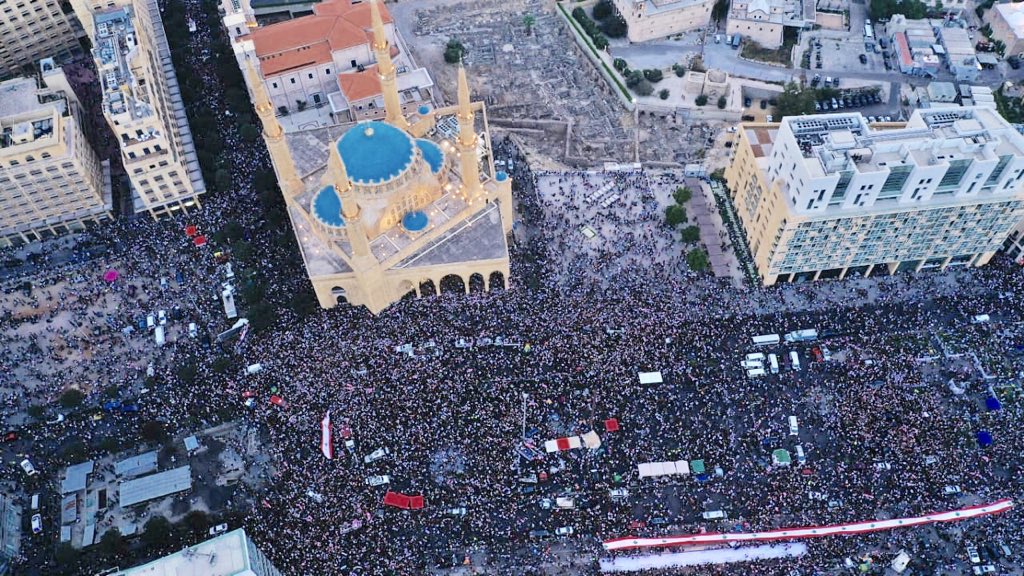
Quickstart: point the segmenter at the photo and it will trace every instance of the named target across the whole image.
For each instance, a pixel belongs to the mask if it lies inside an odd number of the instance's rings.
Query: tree
[[[101,555],[105,557],[123,557],[128,551],[127,543],[118,528],[111,528],[103,534],[98,545],[98,549]]]
[[[592,13],[594,19],[599,20],[604,20],[615,13],[615,9],[611,1],[612,0],[600,0],[593,8]]]
[[[195,382],[197,375],[197,367],[194,359],[190,358],[177,367],[176,373],[178,377],[184,384],[189,385],[193,384]]]
[[[700,56],[696,56],[691,59],[689,70],[696,72],[706,72],[706,68],[703,64],[703,60]]]
[[[170,542],[172,531],[172,526],[169,520],[162,516],[154,516],[146,522],[142,536],[142,541],[147,547],[156,548],[161,548],[167,546]]]
[[[704,106],[708,103],[708,99],[706,95],[702,94],[695,99],[696,106]]]
[[[601,21],[600,28],[605,35],[612,38],[620,38],[625,36],[628,32],[628,25],[622,16],[617,11],[614,15]]]
[[[162,422],[155,420],[149,420],[140,425],[140,436],[145,440],[151,442],[162,442],[167,436],[167,432],[165,426]]]
[[[85,461],[88,459],[89,453],[88,449],[82,440],[75,440],[62,448],[60,454],[62,459],[71,464],[77,464]]]
[[[687,70],[686,67],[678,63],[676,63],[671,66],[673,71],[677,77],[681,77],[685,76]]]
[[[677,205],[671,205],[666,208],[665,213],[665,221],[667,226],[674,228],[687,221],[687,217],[685,209],[681,206]]]
[[[60,397],[59,402],[63,407],[69,409],[77,407],[82,404],[85,398],[85,394],[76,388],[70,388],[63,393]]]
[[[195,535],[206,535],[209,528],[210,522],[208,514],[200,510],[192,510],[183,518],[182,522],[185,527]]]
[[[621,58],[614,58],[613,65],[616,70],[622,73],[628,66],[627,62]]]
[[[698,241],[700,238],[700,229],[696,226],[692,225],[685,228],[681,230],[681,240],[686,243],[692,243]]]
[[[669,96],[669,90],[667,89],[662,89],[659,93],[659,97],[663,100],[667,100]]]
[[[452,38],[447,42],[444,54],[444,59],[446,63],[453,64],[460,62],[466,53],[467,52],[463,44],[458,39]]]
[[[816,96],[814,90],[802,88],[794,82],[790,82],[785,87],[783,93],[778,96],[776,109],[780,117],[795,116],[814,113],[815,109]]]
[[[702,248],[696,248],[689,251],[686,255],[686,262],[690,269],[699,272],[705,271],[710,265],[707,253]]]
[[[627,76],[626,80],[626,84],[628,88],[633,88],[639,83],[644,80],[642,71],[638,70],[634,70]]]
[[[98,447],[99,450],[110,453],[117,453],[121,448],[120,440],[113,436],[106,436],[99,442]]]
[[[61,542],[55,550],[54,559],[58,565],[65,568],[69,568],[77,564],[79,557],[79,551],[70,544],[70,542]]]
[[[227,242],[229,243],[237,240],[243,238],[245,232],[243,227],[236,220],[227,221],[218,232],[221,241]]]
[[[535,16],[528,14],[523,17],[522,22],[525,29],[525,33],[527,36],[531,35],[532,29],[536,21]]]
[[[217,189],[223,191],[230,190],[232,181],[230,171],[222,168],[215,172],[214,182]]]
[[[260,135],[259,131],[256,127],[251,124],[245,124],[239,127],[239,132],[243,139],[248,142],[254,142]],[[304,106],[300,106],[300,110],[305,107]]]
[[[254,252],[250,243],[244,240],[239,240],[231,244],[232,255],[244,263],[250,262],[254,255]]]
[[[210,368],[216,373],[223,373],[230,369],[232,363],[227,357],[221,356],[214,359],[211,363]]]
[[[29,416],[36,419],[40,419],[44,417],[45,413],[45,407],[38,405],[31,405],[27,408],[27,412]]]
[[[645,79],[641,79],[633,88],[634,92],[640,96],[648,96],[653,93],[654,89],[653,85],[649,81]]]
[[[274,306],[268,302],[264,301],[255,305],[250,309],[249,314],[250,325],[252,329],[258,332],[266,329],[272,326],[275,322],[277,318],[277,312]]]
[[[663,72],[659,69],[644,69],[643,72],[644,78],[653,83],[660,82],[663,78]]]
[[[688,202],[692,199],[692,191],[687,187],[678,187],[673,193],[673,197],[677,204],[682,205]]]
[[[718,109],[724,109],[727,105],[727,100],[726,96],[723,95],[718,98],[717,105]]]
[[[304,318],[314,313],[317,308],[315,301],[312,295],[304,292],[298,292],[293,295],[289,301],[289,309],[299,317]]]

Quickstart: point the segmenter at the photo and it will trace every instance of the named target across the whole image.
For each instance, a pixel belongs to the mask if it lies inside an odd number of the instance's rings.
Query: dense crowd
[[[1007,401],[1002,412],[985,412],[987,385],[976,372],[953,371],[927,356],[919,336],[945,332],[976,351],[1001,345],[990,327],[969,325],[967,315],[990,311],[1005,327],[1021,320],[1019,308],[1005,306],[1024,290],[1017,267],[999,259],[983,270],[743,291],[686,270],[661,219],[655,188],[676,186],[673,176],[646,172],[533,174],[515,141],[502,137],[494,140],[495,157],[510,158],[520,223],[513,245],[513,290],[402,301],[375,318],[346,306],[298,320],[286,314],[273,329],[221,347],[180,336],[155,367],[156,389],[139,418],[159,418],[176,434],[236,417],[260,428],[272,459],[266,486],[239,486],[233,501],[247,503],[244,527],[285,574],[415,574],[468,558],[488,574],[574,574],[595,572],[603,539],[622,536],[823,524],[917,514],[1021,495],[1019,404]],[[245,143],[226,114],[214,72],[199,55],[192,64],[211,88],[201,105],[217,112],[237,192],[204,198],[204,208],[169,222],[126,218],[87,233],[81,242],[108,245],[111,253],[99,261],[63,264],[29,294],[5,294],[0,377],[7,414],[54,401],[67,386],[83,387],[96,404],[110,388],[138,391],[153,348],[148,335],[119,331],[127,319],[155,309],[180,310],[213,334],[228,327],[216,295],[218,269],[210,251],[193,247],[181,231],[187,222],[210,234],[232,221],[243,224],[275,299],[304,289],[294,250],[262,228],[251,181],[270,166],[261,145]],[[950,526],[811,542],[802,558],[757,562],[756,574],[808,573],[871,552],[887,559],[903,548],[926,568],[963,567],[963,542],[1001,542],[1024,553],[1024,534],[1012,513]],[[753,335],[807,328],[819,328],[834,359],[811,363],[810,345],[782,348],[800,351],[809,367],[751,380],[738,365]],[[706,481],[639,481],[638,462],[699,458],[723,471]],[[528,460],[517,455],[525,434],[535,442],[598,430],[604,446]],[[769,450],[788,446],[786,416],[798,414],[807,466],[772,467]],[[583,218],[573,209],[608,181],[621,199]],[[403,512],[380,504],[386,490],[425,496],[425,510]],[[334,419],[336,459],[320,455],[320,420],[329,411]],[[501,337],[523,346],[455,348],[455,340]],[[54,431],[92,441],[95,424],[82,418]],[[576,509],[552,511],[541,506],[542,499],[572,493]],[[198,55],[213,35],[193,4]],[[440,354],[400,355],[395,346],[432,342]],[[586,225],[615,240],[583,247],[579,229]],[[660,386],[639,385],[636,372],[661,370],[668,381]],[[693,574],[754,573],[750,566],[691,568]],[[714,507],[727,511],[730,520],[710,525],[699,514]],[[195,361],[199,372],[192,382],[179,381],[178,366]],[[126,444],[136,440],[136,430],[127,425],[108,430]],[[954,376],[969,392],[962,398],[952,396],[945,382]],[[997,441],[979,449],[973,434],[984,427]],[[609,500],[608,490],[621,486],[632,491],[626,502]],[[93,333],[86,328],[108,317],[118,329]],[[574,537],[554,538],[550,533],[563,526],[574,527]],[[391,454],[369,464],[363,458],[380,447]],[[109,284],[100,277],[113,266],[123,279]],[[231,358],[228,373],[212,368],[217,357]],[[605,433],[602,421],[617,418],[622,430]],[[372,475],[388,475],[386,486],[366,485]],[[246,377],[243,366],[261,363],[265,370]],[[287,407],[265,401],[275,387]],[[55,457],[40,456],[36,466],[50,470]],[[925,363],[939,363],[938,374],[926,378]],[[958,485],[963,496],[944,495],[945,485]],[[259,400],[251,409],[242,404],[247,391]],[[520,481],[533,474],[550,476],[537,484]],[[355,446],[350,452],[343,441],[349,430]]]

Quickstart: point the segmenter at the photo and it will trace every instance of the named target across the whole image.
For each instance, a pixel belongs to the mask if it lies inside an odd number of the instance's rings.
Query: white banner
[[[321,443],[321,451],[327,459],[333,459],[334,456],[331,425],[330,414],[328,411],[321,423],[321,430],[322,434]]]

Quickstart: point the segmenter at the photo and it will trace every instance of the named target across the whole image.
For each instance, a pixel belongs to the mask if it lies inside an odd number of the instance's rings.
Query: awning
[[[396,492],[388,491],[385,495],[383,502],[386,505],[403,509],[414,509],[418,510],[424,508],[425,503],[423,495],[411,496]]]
[[[614,418],[612,418],[604,421],[605,428],[607,432],[617,432],[620,428],[618,420]]]
[[[570,437],[566,437],[545,441],[545,450],[549,453],[559,451],[565,451],[571,449],[576,449],[582,446],[581,438],[578,436],[574,436]]]
[[[601,445],[601,441],[599,436],[595,431],[591,431],[583,434],[581,438],[584,446],[590,449],[598,449]]]
[[[642,372],[638,373],[639,384],[658,384],[663,382],[662,374],[659,370],[658,372]]]

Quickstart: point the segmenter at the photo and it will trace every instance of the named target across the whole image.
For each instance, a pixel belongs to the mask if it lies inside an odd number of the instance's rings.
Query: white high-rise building
[[[986,107],[959,108],[917,110],[903,128],[875,129],[858,113],[787,117],[779,124],[745,124],[739,129],[735,160],[726,172],[726,179],[758,271],[764,283],[873,273],[938,268],[954,265],[985,265],[1024,217],[1024,138],[994,110]]]
[[[114,572],[111,576],[236,576],[282,576],[246,534],[244,529],[237,529],[183,550],[143,565]]]

